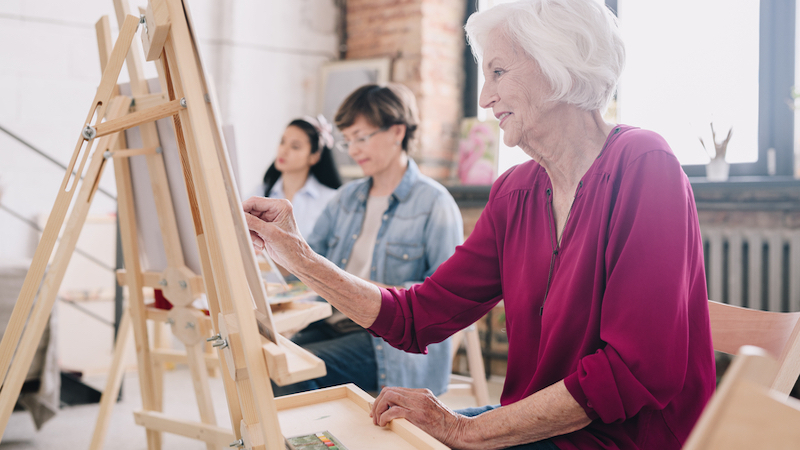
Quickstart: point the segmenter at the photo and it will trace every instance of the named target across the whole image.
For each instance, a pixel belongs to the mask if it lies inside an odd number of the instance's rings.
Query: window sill
[[[703,177],[689,177],[695,197],[698,209],[731,210],[800,210],[800,180],[785,176],[734,176],[723,182],[712,182]],[[461,208],[483,208],[488,200],[491,186],[473,186],[451,185],[446,187]]]

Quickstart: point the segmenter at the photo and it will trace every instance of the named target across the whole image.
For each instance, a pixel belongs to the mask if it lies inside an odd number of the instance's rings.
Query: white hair
[[[465,27],[470,45],[477,60],[481,61],[484,47],[492,32],[499,29],[518,47],[537,62],[542,72],[548,80],[553,91],[552,100],[573,104],[587,111],[604,111],[613,95],[625,62],[625,49],[614,14],[606,7],[595,0],[521,0],[516,2],[500,4],[485,11],[475,13],[470,16]]]

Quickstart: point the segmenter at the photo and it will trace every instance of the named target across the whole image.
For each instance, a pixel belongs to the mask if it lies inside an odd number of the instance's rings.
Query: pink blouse
[[[468,240],[424,282],[407,289],[383,289],[381,311],[370,331],[407,352],[424,352],[427,344],[439,342],[478,319],[504,298],[509,349],[507,375],[500,403],[509,405],[561,380],[592,421],[586,428],[552,439],[561,449],[680,449],[715,388],[715,368],[708,313],[702,242],[691,185],[667,143],[657,133],[620,125],[608,136],[604,149],[582,179],[560,243],[556,243],[555,226],[552,215],[550,178],[538,163],[530,161],[510,169],[494,183],[487,206]]]

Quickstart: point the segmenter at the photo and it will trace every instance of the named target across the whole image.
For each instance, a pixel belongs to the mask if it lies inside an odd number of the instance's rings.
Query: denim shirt
[[[453,198],[443,186],[430,178],[421,174],[415,162],[409,158],[407,170],[398,186],[391,195],[374,247],[370,280],[385,284],[407,287],[420,282],[435,272],[437,267],[454,253],[455,247],[463,242],[463,226],[461,214]],[[344,270],[354,244],[361,231],[372,179],[369,177],[353,181],[341,187],[320,216],[308,241],[311,248]],[[427,355],[407,353],[390,346],[380,338],[372,337],[378,368],[378,386],[400,386],[414,388],[429,388],[436,396],[446,391],[451,371],[451,340],[429,345]]]

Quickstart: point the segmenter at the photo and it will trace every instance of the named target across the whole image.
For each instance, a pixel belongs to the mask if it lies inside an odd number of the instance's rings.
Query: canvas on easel
[[[376,447],[390,434],[417,448],[445,448],[404,420],[394,420],[389,428],[373,427],[367,413],[371,399],[353,385],[274,399],[269,379],[282,384],[320,375],[313,357],[277,333],[251,244],[224,140],[217,119],[214,96],[204,74],[191,27],[191,16],[183,0],[151,0],[142,18],[122,12],[119,37],[108,55],[99,88],[80,131],[76,148],[0,348],[0,432],[5,430],[34,347],[38,342],[106,163],[113,159],[117,183],[120,232],[129,297],[129,324],[137,341],[137,352],[143,409],[135,413],[136,423],[145,427],[149,450],[161,449],[160,433],[169,432],[204,441],[210,449],[228,445],[251,449],[284,450],[283,428],[291,428],[291,435],[306,434],[316,425],[306,411],[298,415],[298,408],[336,411],[336,422],[326,427],[351,449]],[[176,419],[161,413],[155,397],[151,352],[147,344],[146,309],[143,292],[145,285],[160,286],[176,307],[169,312],[173,332],[187,345],[188,359],[203,360],[199,351],[207,338],[200,330],[201,313],[189,307],[195,294],[202,290],[208,297],[210,314],[230,415],[230,430],[202,417],[200,423]],[[175,220],[166,174],[153,121],[172,117],[199,258],[202,286],[197,288],[198,274],[187,266]],[[141,266],[130,156],[146,155],[168,266],[155,277]],[[157,62],[162,78],[162,94],[150,94],[140,68],[132,67],[131,96],[117,95],[117,80],[126,56],[129,69],[138,62],[128,53],[141,23],[145,59]],[[119,132],[139,125],[143,146],[132,149]],[[66,219],[63,237],[49,268],[48,261]],[[194,370],[192,376],[202,376],[204,370]],[[196,392],[199,404],[206,393]],[[201,368],[201,360],[189,365]],[[72,176],[73,169],[83,176]]]

